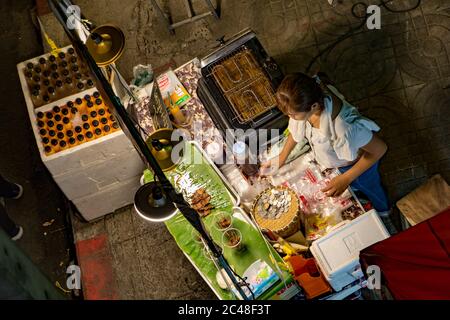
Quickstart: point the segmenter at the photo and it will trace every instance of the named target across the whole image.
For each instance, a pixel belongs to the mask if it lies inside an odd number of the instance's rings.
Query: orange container
[[[291,270],[295,277],[296,277],[306,272],[307,272],[307,268],[306,268],[308,260],[308,259],[303,258],[303,256],[299,255],[294,255],[296,256],[291,256],[287,261],[290,265],[291,266]]]
[[[304,290],[307,299],[312,299],[320,296],[327,293],[331,292],[332,290],[328,283],[321,273],[314,260],[315,259],[305,259],[304,260],[302,256],[303,262],[298,259],[294,259],[294,265],[298,269],[294,269],[294,275],[296,270],[297,272],[302,271],[300,275],[296,275],[295,279]]]

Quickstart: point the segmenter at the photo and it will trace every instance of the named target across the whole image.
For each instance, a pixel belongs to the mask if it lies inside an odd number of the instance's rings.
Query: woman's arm
[[[354,164],[352,168],[343,174],[331,180],[327,187],[321,191],[325,192],[329,196],[333,196],[335,197],[341,195],[348,187],[352,182],[377,162],[387,151],[387,146],[383,140],[382,140],[374,134],[370,142],[365,146],[361,148],[364,151],[360,159]]]
[[[280,154],[276,157],[262,164],[261,163],[261,168],[267,168],[276,169],[282,167],[285,163],[288,157],[296,145],[297,143],[293,138],[291,133],[289,133],[287,140]]]

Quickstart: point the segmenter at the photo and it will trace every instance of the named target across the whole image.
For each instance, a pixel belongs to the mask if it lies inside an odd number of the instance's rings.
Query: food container
[[[222,236],[222,245],[236,250],[241,251],[245,249],[245,247],[242,240],[242,234],[239,229],[231,228],[224,231],[224,232]]]
[[[340,291],[346,286],[364,277],[359,261],[359,255],[360,251],[378,242],[388,238],[390,236],[375,210],[371,210],[352,221],[345,220],[337,226],[325,236],[313,242],[310,249],[325,277],[335,291]]]
[[[215,219],[214,225],[215,229],[221,232],[225,232],[227,230],[232,227],[233,221],[233,216],[231,213],[227,212],[217,212],[214,217]]]

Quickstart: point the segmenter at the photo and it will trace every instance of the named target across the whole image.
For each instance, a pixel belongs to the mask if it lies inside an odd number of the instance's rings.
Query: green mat
[[[190,156],[185,158],[174,170],[165,173],[177,190],[189,198],[196,189],[203,187],[212,197],[211,202],[215,208],[210,215],[203,219],[204,224],[214,241],[221,246],[222,242],[222,233],[213,227],[215,213],[222,211],[233,213],[234,202],[223,182],[210,164],[204,161],[198,164],[191,164]],[[282,262],[281,258],[272,247],[267,245],[258,230],[246,222],[235,217],[233,221],[233,227],[240,230],[242,234],[242,241],[246,250],[239,251],[224,247],[223,255],[238,274],[242,275],[249,266],[259,259],[266,262],[272,269],[280,275],[276,266],[276,262]],[[232,293],[220,288],[216,280],[217,268],[205,252],[203,244],[195,241],[195,233],[191,224],[179,213],[167,222],[166,226],[183,252],[188,255],[200,272],[209,280],[210,284],[223,300],[236,299]],[[279,281],[257,299],[269,299],[286,285]],[[196,145],[189,143],[192,157],[196,159],[203,156]],[[282,275],[287,283],[292,282],[292,276],[283,270]],[[147,177],[152,177],[146,174],[146,182],[149,182]]]

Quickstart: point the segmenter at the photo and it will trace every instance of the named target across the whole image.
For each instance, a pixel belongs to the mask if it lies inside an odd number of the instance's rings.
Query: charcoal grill
[[[281,70],[275,62],[266,52],[252,30],[245,30],[223,44],[215,51],[201,60],[201,71],[202,77],[199,81],[198,95],[208,113],[224,136],[227,129],[243,129],[236,133],[236,139],[248,140],[253,133],[244,132],[249,129],[278,129],[278,135],[267,137],[270,143],[279,139],[279,135],[287,127],[287,119],[276,106],[275,92],[283,77]]]

